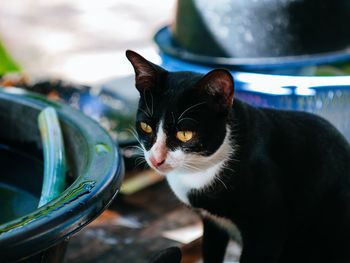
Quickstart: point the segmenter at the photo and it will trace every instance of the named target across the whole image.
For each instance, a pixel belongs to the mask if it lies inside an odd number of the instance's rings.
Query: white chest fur
[[[209,186],[213,184],[215,180],[217,175],[221,169],[222,164],[220,163],[211,167],[204,171],[195,172],[177,171],[171,172],[166,175],[167,180],[172,190],[179,199],[186,204],[189,205],[189,201],[187,195],[189,191],[193,189],[198,190],[204,189]]]
[[[210,156],[203,156],[189,155],[188,158],[191,159],[191,167],[194,167],[196,169],[177,169],[166,174],[167,180],[171,188],[175,194],[180,200],[186,204],[190,205],[188,198],[189,191],[194,190],[203,190],[209,187],[215,187],[215,183],[223,183],[218,174],[223,168],[227,162],[232,156],[233,150],[230,140],[230,131],[228,127],[227,128],[226,136],[222,144],[216,152]]]

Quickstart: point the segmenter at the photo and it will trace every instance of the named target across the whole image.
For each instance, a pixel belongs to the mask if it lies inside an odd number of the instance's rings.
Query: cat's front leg
[[[266,250],[267,251],[262,251],[259,249],[249,249],[249,247],[245,246],[243,246],[242,254],[241,255],[239,263],[280,263],[279,255],[277,254],[269,253],[272,251]]]
[[[222,263],[224,258],[226,249],[229,239],[228,233],[218,226],[208,218],[203,218],[203,241],[202,245],[203,263]]]
[[[239,263],[281,263],[281,254],[283,250],[283,246],[285,242],[284,230],[281,229],[274,231],[262,228],[261,226],[260,231],[256,229],[251,235],[247,236],[242,233],[243,241],[243,247],[242,252]]]

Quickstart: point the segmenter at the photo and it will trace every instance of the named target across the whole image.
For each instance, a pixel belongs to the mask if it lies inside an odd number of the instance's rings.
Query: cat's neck
[[[227,124],[225,138],[216,152],[209,156],[203,156],[193,155],[188,158],[192,158],[193,168],[191,169],[179,169],[169,172],[166,176],[168,182],[171,188],[180,200],[186,204],[189,204],[188,195],[189,191],[194,190],[201,191],[217,183],[224,183],[219,177],[220,172],[234,155],[234,142],[232,141],[231,130]]]

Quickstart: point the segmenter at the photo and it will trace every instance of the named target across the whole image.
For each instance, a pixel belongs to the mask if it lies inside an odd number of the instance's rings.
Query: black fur
[[[350,148],[348,143],[340,133],[326,121],[314,115],[300,112],[282,111],[255,108],[235,99],[229,122],[234,131],[232,135],[237,147],[234,158],[228,167],[234,171],[234,176],[230,170],[223,171],[222,179],[228,189],[219,185],[213,190],[207,190],[203,192],[194,191],[188,196],[193,207],[201,207],[216,215],[229,218],[240,228],[244,246],[240,262],[350,262]],[[212,236],[206,243],[216,242]]]
[[[224,184],[218,184],[203,191],[192,190],[188,197],[193,208],[202,208],[214,215],[227,218],[236,224],[242,234],[243,248],[240,263],[296,263],[310,262],[325,263],[350,263],[350,146],[344,137],[326,120],[308,113],[257,108],[235,99],[231,108],[230,93],[229,77],[222,70],[212,73],[209,82],[207,76],[186,72],[170,73],[142,59],[129,50],[127,56],[133,64],[136,74],[136,84],[141,95],[137,120],[144,121],[155,127],[162,117],[165,122],[165,131],[168,138],[167,145],[171,150],[180,147],[189,152],[207,155],[214,153],[221,145],[226,134],[226,125],[230,126],[232,146],[235,150],[227,168],[223,169],[219,175]],[[209,220],[205,219],[204,224],[203,250],[204,262],[222,262],[229,235]],[[190,142],[182,143],[175,139],[176,130],[194,130],[196,136]],[[154,76],[146,81],[137,75],[138,63],[153,68]],[[137,124],[139,136],[148,149],[154,144],[156,133],[145,134]],[[180,123],[177,119],[183,111],[196,104],[201,104],[186,113],[186,119]],[[146,114],[152,101],[152,114]],[[220,86],[224,86],[221,93],[218,93]]]
[[[177,247],[169,247],[169,248],[162,250],[161,251],[157,253],[151,258],[150,263],[180,263],[181,261],[182,255],[181,250]]]

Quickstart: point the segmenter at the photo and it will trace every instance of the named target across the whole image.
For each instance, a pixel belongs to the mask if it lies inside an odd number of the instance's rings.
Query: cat
[[[350,263],[350,146],[346,139],[326,120],[310,113],[254,107],[244,102],[234,98],[234,81],[232,75],[224,69],[215,69],[204,75],[190,72],[170,72],[150,62],[135,52],[128,50],[126,56],[134,68],[136,87],[140,94],[137,116],[136,129],[147,163],[156,171],[165,175],[171,189],[182,202],[199,213],[203,221],[203,239],[202,250],[204,263],[222,262],[224,257],[227,244],[235,226],[239,229],[243,243],[242,253],[240,259],[241,263],[297,263],[305,262]]]
[[[152,263],[180,263],[182,258],[182,254],[180,249],[177,247],[170,247],[156,253],[150,260],[149,262]]]

